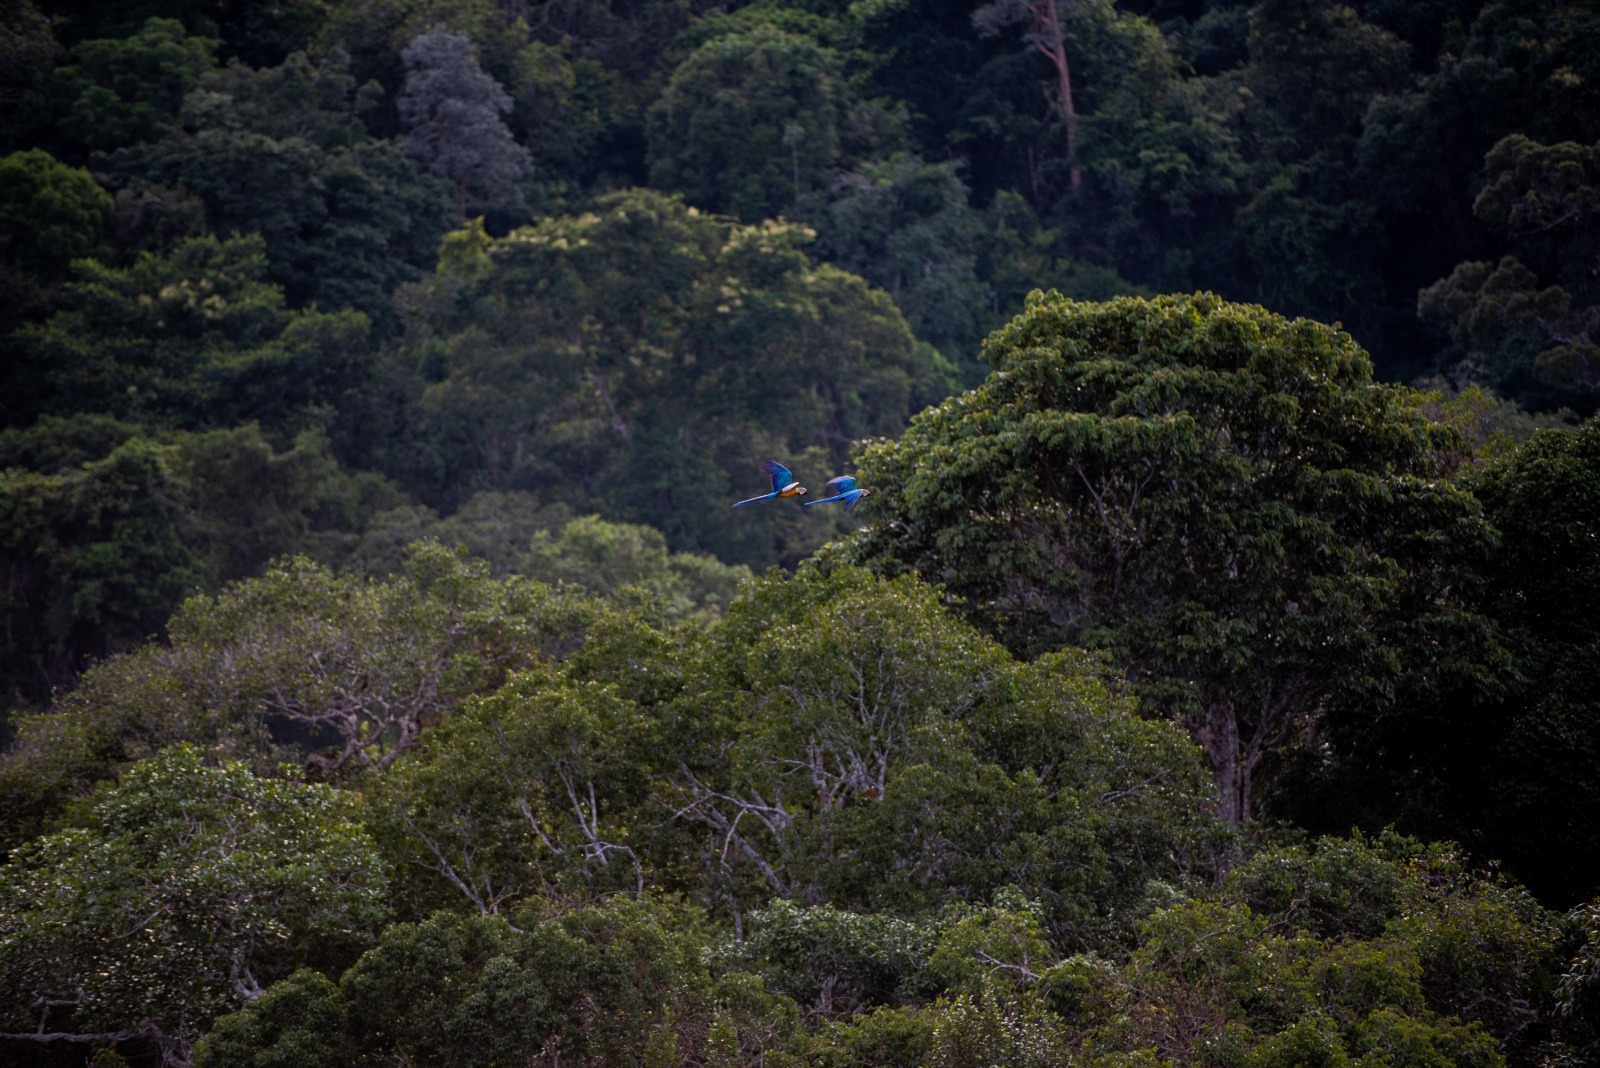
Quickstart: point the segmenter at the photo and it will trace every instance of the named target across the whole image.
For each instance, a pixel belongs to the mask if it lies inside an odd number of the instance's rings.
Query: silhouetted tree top
[[[518,183],[531,173],[531,157],[527,149],[516,142],[502,117],[512,109],[511,97],[479,64],[472,41],[465,35],[448,32],[442,25],[416,39],[401,53],[406,67],[405,87],[397,102],[401,120],[407,131],[404,141],[407,154],[425,163],[433,172],[454,181],[463,219],[469,206],[489,208],[520,206],[524,198]]]

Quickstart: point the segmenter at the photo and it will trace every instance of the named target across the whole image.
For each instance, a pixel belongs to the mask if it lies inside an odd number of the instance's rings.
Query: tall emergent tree
[[[1073,96],[1070,64],[1065,45],[1058,0],[991,0],[972,13],[973,24],[983,36],[995,36],[1006,26],[1024,23],[1023,39],[1026,44],[1049,59],[1057,76],[1057,90],[1065,128],[1066,152],[1071,188],[1076,193],[1081,187],[1082,175],[1077,156],[1077,136],[1078,118]]]
[[[1454,564],[1487,551],[1493,533],[1468,493],[1430,475],[1430,453],[1451,432],[1426,421],[1417,393],[1373,382],[1368,356],[1338,329],[1201,294],[1086,304],[1034,293],[1025,312],[989,341],[986,354],[998,367],[983,386],[919,415],[903,439],[874,445],[861,458],[862,482],[877,487],[876,522],[849,543],[854,557],[888,573],[916,570],[967,600],[969,610],[1018,650],[1078,644],[1109,649],[1125,665],[1154,709],[1184,720],[1207,751],[1225,821],[1237,827],[1250,819],[1253,781],[1265,755],[1330,710],[1392,702],[1405,680],[1428,680],[1471,628],[1472,617],[1457,607]]]
[[[451,33],[442,25],[414,40],[402,53],[406,66],[405,88],[397,102],[401,120],[408,132],[404,142],[407,154],[427,164],[433,172],[455,182],[460,213],[464,220],[468,205],[493,207],[521,205],[522,193],[517,183],[531,171],[531,158],[527,149],[516,142],[501,116],[510,112],[513,104],[505,89],[481,68],[470,37]]]

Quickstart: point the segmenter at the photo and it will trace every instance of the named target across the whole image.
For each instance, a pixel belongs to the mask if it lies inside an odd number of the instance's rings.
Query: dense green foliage
[[[379,510],[400,504],[400,495],[380,476],[342,471],[323,432],[311,428],[295,436],[292,446],[276,450],[256,425],[151,438],[134,425],[111,417],[44,417],[25,430],[0,431],[0,513],[6,517],[0,549],[9,582],[0,606],[4,621],[4,686],[18,700],[69,685],[88,660],[135,646],[159,630],[189,592],[255,573],[279,552],[310,552],[337,557],[356,541],[356,532]]]
[[[266,261],[259,238],[187,238],[167,254],[144,253],[125,270],[83,260],[74,281],[64,286],[60,309],[46,321],[18,331],[19,358],[7,376],[16,396],[31,398],[36,406],[25,414],[68,416],[81,411],[129,419],[146,426],[206,429],[259,421],[274,429],[305,420],[308,409],[328,405],[354,384],[358,369],[353,355],[365,341],[368,323],[362,314],[288,310],[280,289],[265,280]]]
[[[0,328],[9,333],[31,312],[36,314],[48,306],[47,286],[66,277],[71,260],[103,252],[112,208],[111,196],[84,170],[67,166],[39,148],[0,157],[0,277],[8,294],[7,307],[0,314]],[[10,393],[0,410],[7,423],[24,420],[27,410],[16,407],[26,400],[21,390]]]
[[[1395,837],[1270,852],[1239,872],[1215,895],[1158,910],[1143,926],[1141,947],[1124,961],[1053,950],[1028,900],[1012,893],[992,908],[952,910],[925,924],[779,902],[756,916],[744,942],[709,945],[669,909],[617,900],[548,917],[520,913],[517,928],[501,919],[437,914],[425,923],[395,926],[337,981],[303,970],[218,1026],[198,1049],[197,1064],[267,1064],[295,1049],[307,1064],[337,1064],[358,1049],[419,1064],[495,1064],[505,1056],[570,1058],[574,1063],[715,1064],[1011,1065],[1236,1063],[1270,1065],[1367,1063],[1484,1066],[1526,1062],[1530,1051],[1563,1056],[1534,1023],[1533,1005],[1547,1005],[1551,921],[1514,891],[1465,874],[1454,854]]]
[[[1253,775],[1272,749],[1329,710],[1391,700],[1396,691],[1487,655],[1467,645],[1479,629],[1453,589],[1463,568],[1485,555],[1493,537],[1476,500],[1430,471],[1447,429],[1424,419],[1415,393],[1371,382],[1368,360],[1346,334],[1204,296],[1086,305],[1054,297],[1035,299],[985,350],[998,369],[982,387],[920,414],[902,439],[878,444],[861,455],[862,478],[882,485],[871,523],[844,549],[853,558],[893,572],[915,571],[966,599],[968,610],[1020,652],[1078,643],[1110,651],[1159,710],[1187,722],[1206,748],[1229,824],[1250,819]]]
[[[1600,600],[1600,292],[1600,16],[1585,0],[13,0],[0,6],[0,861],[0,1061],[33,1066],[591,1065],[966,1068],[1577,1068],[1600,1052]],[[763,459],[787,464],[816,501],[857,463],[861,508],[764,499]]]
[[[1070,650],[1022,662],[951,613],[931,587],[832,562],[747,582],[721,619],[673,625],[641,586],[634,609],[487,571],[438,548],[417,549],[405,575],[374,584],[294,562],[185,607],[165,644],[98,665],[53,712],[27,720],[3,767],[10,826],[56,828],[15,849],[0,884],[0,958],[23,992],[45,990],[61,1035],[184,1060],[215,1017],[243,1005],[192,1052],[198,1063],[346,1063],[356,1049],[422,1063],[500,1063],[503,1057],[561,1056],[585,1063],[758,1063],[1049,1064],[1068,1056],[1110,1066],[1150,1049],[1168,1063],[1193,1063],[1204,1048],[1268,1065],[1408,1050],[1406,1063],[1531,1064],[1588,1042],[1583,959],[1561,980],[1562,922],[1516,888],[1474,873],[1456,852],[1391,834],[1256,851],[1217,887],[1211,873],[1240,846],[1209,814],[1202,755],[1173,724],[1140,717],[1103,660]],[[292,896],[358,860],[387,897]],[[173,976],[182,1018],[111,982],[121,968]],[[149,944],[104,938],[95,909],[146,919]],[[300,841],[274,822],[278,806],[316,802],[293,834],[358,836]],[[158,908],[150,893],[202,893],[212,909]],[[335,939],[293,933],[358,905]],[[383,900],[401,921],[362,954]],[[204,837],[212,823],[233,829],[221,854]],[[309,771],[360,790],[296,785]],[[101,978],[71,995],[72,976],[93,966]],[[185,941],[204,919],[205,953]]]
[[[1539,393],[1529,319],[1462,333],[1460,308],[1423,315],[1449,328],[1460,349],[1445,349],[1416,319],[1417,292],[1442,278],[1465,305],[1562,289],[1572,325],[1591,303],[1579,260],[1550,258],[1559,243],[1584,241],[1582,180],[1540,181],[1600,140],[1590,7],[1512,0],[1340,5],[1306,1],[1135,4],[916,0],[865,4],[800,1],[488,4],[283,4],[246,12],[217,4],[152,2],[105,13],[73,0],[21,0],[7,19],[7,99],[30,102],[0,128],[0,150],[41,149],[77,167],[98,159],[130,211],[169,212],[182,197],[200,197],[217,232],[260,231],[274,248],[274,275],[297,301],[363,307],[427,253],[411,240],[440,223],[416,164],[451,183],[459,212],[470,197],[508,226],[523,203],[549,210],[619,186],[649,184],[752,224],[775,214],[808,215],[804,202],[905,152],[963,164],[961,211],[977,221],[995,201],[1020,194],[1050,262],[1112,270],[1136,286],[1214,289],[1285,312],[1348,322],[1387,369],[1421,370],[1466,356],[1531,398]],[[1531,226],[1494,191],[1525,182],[1578,209],[1563,227]],[[1529,272],[1484,291],[1481,268],[1508,254]],[[1567,359],[1542,364],[1564,388],[1593,393]],[[959,300],[980,297],[1005,271],[988,260]],[[355,245],[388,229],[393,243],[355,255]],[[1004,245],[1003,226],[989,218],[979,243]],[[455,98],[454,133],[429,133]],[[838,218],[830,239],[855,244],[854,226]]]
[[[170,745],[188,741],[254,760],[260,770],[293,756],[324,777],[338,778],[360,768],[384,769],[418,743],[420,732],[470,695],[495,689],[511,671],[580,642],[585,624],[600,609],[580,597],[517,577],[501,582],[437,545],[418,545],[402,573],[383,581],[334,574],[304,558],[285,559],[260,577],[231,586],[216,598],[197,597],[186,602],[168,624],[169,641],[96,663],[50,711],[17,719],[17,737],[0,762],[8,845],[32,834],[58,814],[74,792]]]
[[[1416,832],[1474,840],[1539,890],[1567,903],[1591,897],[1599,879],[1593,814],[1600,801],[1594,770],[1600,754],[1600,723],[1595,714],[1593,681],[1597,655],[1594,594],[1597,568],[1596,530],[1600,528],[1600,424],[1592,420],[1574,431],[1540,431],[1523,448],[1473,468],[1463,477],[1501,537],[1473,599],[1482,616],[1493,621],[1509,656],[1508,670],[1493,687],[1475,687],[1456,677],[1436,704],[1417,715],[1339,718],[1331,725],[1340,750],[1296,767],[1306,790],[1281,804],[1286,815],[1312,827],[1331,828],[1395,819]]]
[[[196,748],[180,745],[130,769],[115,785],[100,789],[63,830],[39,838],[16,852],[0,878],[0,963],[7,1030],[73,1031],[98,1035],[102,1041],[149,1040],[168,1057],[183,1055],[212,1017],[259,996],[262,986],[303,963],[337,960],[365,943],[385,917],[385,865],[360,825],[352,821],[349,801],[328,788],[260,779],[239,763],[208,766]]]
[[[1600,138],[1588,7],[1509,0],[1343,6],[1317,2],[1120,4],[650,0],[638,3],[285,3],[262,8],[159,0],[110,11],[74,0],[17,0],[4,17],[0,185],[0,278],[11,296],[0,325],[0,421],[19,431],[45,417],[123,419],[151,440],[257,422],[277,453],[318,427],[342,470],[378,473],[445,522],[479,491],[508,492],[664,532],[670,552],[709,552],[732,564],[792,563],[844,528],[821,514],[752,510],[736,525],[712,521],[712,502],[744,497],[762,457],[843,465],[851,439],[897,433],[912,412],[981,377],[976,346],[1038,287],[1085,299],[1196,286],[1351,327],[1385,377],[1431,371],[1485,383],[1524,403],[1591,409],[1593,146]],[[14,699],[38,705],[87,661],[154,631],[180,589],[208,589],[251,570],[191,570],[173,549],[122,612],[131,629],[86,609],[52,631],[52,667],[14,638],[2,674]],[[285,506],[365,538],[373,567],[397,561],[399,502],[367,483],[365,504],[334,519],[319,498]],[[177,532],[219,523],[202,499]],[[28,570],[71,571],[70,561],[45,559]],[[270,538],[269,554],[307,548]]]
[[[435,281],[406,291],[405,363],[424,369],[414,380],[416,425],[385,462],[432,503],[452,508],[473,488],[533,491],[539,498],[660,527],[673,545],[690,544],[746,564],[800,556],[834,529],[815,513],[769,510],[735,526],[721,516],[743,487],[762,484],[749,450],[842,464],[853,438],[896,430],[919,404],[943,394],[950,384],[936,352],[917,344],[890,300],[839,269],[812,266],[798,248],[804,234],[778,222],[750,228],[704,214],[654,193],[633,192],[601,198],[594,212],[546,219],[496,240],[475,226],[450,234]]]
[[[811,37],[753,20],[750,28],[708,29],[708,38],[678,63],[648,117],[650,178],[652,186],[683,194],[690,203],[752,223],[792,211],[802,195],[828,186],[841,171],[897,145],[894,122],[852,91],[839,53]]]

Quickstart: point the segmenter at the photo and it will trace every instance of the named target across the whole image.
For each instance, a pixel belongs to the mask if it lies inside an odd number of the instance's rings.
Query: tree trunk
[[[1205,721],[1196,734],[1206,752],[1218,793],[1218,815],[1229,828],[1238,830],[1250,819],[1251,766],[1241,746],[1236,711],[1231,703],[1220,703],[1207,708]]]
[[[1060,103],[1065,122],[1070,185],[1075,194],[1081,188],[1081,174],[1076,151],[1077,119],[1073,100],[1069,64],[1065,51],[1059,16],[1057,0],[1045,0],[1037,11],[1043,34],[1039,46],[1056,68]]]

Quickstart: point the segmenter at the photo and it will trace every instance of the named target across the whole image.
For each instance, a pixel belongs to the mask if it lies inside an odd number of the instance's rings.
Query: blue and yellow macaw
[[[764,500],[801,496],[808,492],[804,486],[798,484],[788,469],[772,460],[764,460],[761,465],[771,478],[772,492],[764,495],[737,502],[730,507],[736,507]]]
[[[846,475],[833,478],[827,482],[827,486],[836,490],[834,495],[811,502],[805,502],[803,506],[807,507],[844,500],[846,511],[852,511],[860,499],[871,494],[871,489],[857,489],[855,477]]]

